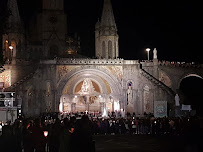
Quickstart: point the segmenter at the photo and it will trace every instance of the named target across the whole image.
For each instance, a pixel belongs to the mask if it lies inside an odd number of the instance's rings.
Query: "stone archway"
[[[203,116],[203,112],[200,110],[203,108],[203,104],[202,100],[203,96],[202,97],[203,83],[203,78],[201,76],[193,74],[192,74],[185,76],[181,81],[179,86],[180,102],[182,104],[187,105],[191,105],[193,111],[194,110],[195,110],[197,115],[199,115]]]
[[[61,86],[61,96],[67,96],[67,102],[71,104],[66,104],[72,109],[68,111],[70,112],[85,111],[93,111],[104,112],[104,108],[107,112],[111,112],[118,109],[119,100],[120,96],[120,87],[118,86],[118,82],[115,82],[115,79],[103,72],[98,70],[92,69],[85,69],[78,71],[69,76],[64,86]],[[84,86],[88,84],[88,88],[84,88],[87,86]]]

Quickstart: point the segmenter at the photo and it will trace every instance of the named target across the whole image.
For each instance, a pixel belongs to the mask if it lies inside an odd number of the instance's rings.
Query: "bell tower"
[[[44,52],[45,58],[54,58],[54,57],[59,55],[61,50],[62,52],[64,49],[66,39],[67,31],[67,16],[64,12],[64,0],[43,0],[43,7],[41,17],[42,35],[41,36],[44,49]]]
[[[10,14],[7,20],[7,27],[5,33],[2,38],[3,44],[3,55],[5,63],[11,64],[9,63],[15,64],[16,62],[16,58],[19,58],[19,56],[22,50],[22,45],[24,41],[24,31],[23,24],[21,20],[18,8],[17,1],[18,0],[8,0],[7,6],[10,11]]]
[[[103,58],[107,59],[109,58],[113,59],[118,57],[119,56],[118,47],[118,38],[117,29],[115,21],[111,3],[111,0],[104,0],[103,10],[101,20],[102,21],[98,21],[95,26],[95,52],[96,50],[95,54],[97,58]]]

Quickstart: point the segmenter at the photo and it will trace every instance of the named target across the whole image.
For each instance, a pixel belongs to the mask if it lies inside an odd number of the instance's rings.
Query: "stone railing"
[[[159,61],[159,65],[162,66],[169,66],[178,67],[182,67],[189,68],[187,67],[196,68],[202,68],[203,66],[203,64],[197,64],[194,62],[189,63],[185,62],[170,61]]]
[[[26,76],[20,80],[10,86],[11,87],[5,88],[4,92],[5,91],[11,91],[21,84],[28,80],[28,79],[32,78],[35,73],[34,71],[33,73],[31,73]]]

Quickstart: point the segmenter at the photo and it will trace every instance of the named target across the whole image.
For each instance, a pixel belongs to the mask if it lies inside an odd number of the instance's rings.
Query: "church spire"
[[[117,29],[116,25],[112,8],[111,1],[109,0],[104,0],[103,10],[101,20],[101,22],[98,21],[95,26],[95,54],[97,58],[101,58],[110,59],[118,58],[119,54],[118,45],[118,38]]]
[[[104,0],[103,10],[101,20],[101,26],[104,27],[115,27],[116,29],[116,26],[113,12],[111,2],[111,0]]]
[[[20,16],[17,3],[17,0],[8,0],[8,3],[7,3],[10,14],[8,18],[8,28],[10,29],[8,29],[10,33],[17,33],[22,29],[22,25]]]

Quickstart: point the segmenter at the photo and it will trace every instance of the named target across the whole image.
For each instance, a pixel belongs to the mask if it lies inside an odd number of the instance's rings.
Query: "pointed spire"
[[[18,0],[8,0],[8,1],[7,5],[10,12],[10,14],[8,18],[8,24],[10,33],[11,32],[19,32],[19,31],[22,27],[21,20],[18,8],[17,1]]]
[[[116,29],[116,26],[113,12],[111,2],[111,0],[104,0],[103,10],[101,20],[101,26],[104,27],[115,27]]]

